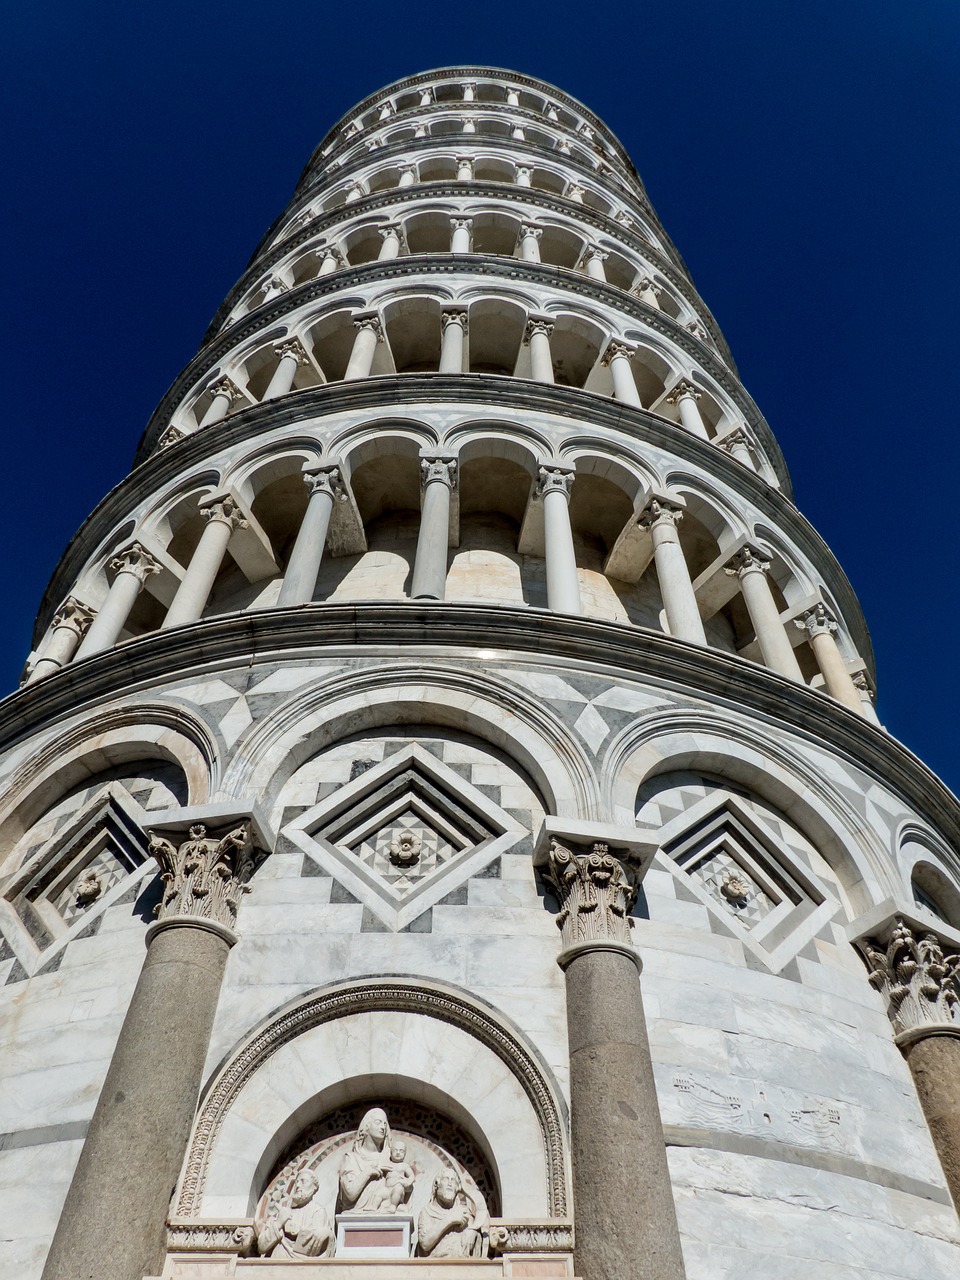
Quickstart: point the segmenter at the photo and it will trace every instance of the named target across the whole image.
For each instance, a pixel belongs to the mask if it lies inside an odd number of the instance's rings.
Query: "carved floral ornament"
[[[896,1032],[901,1033],[933,1024],[955,1023],[960,1031],[960,954],[944,950],[940,939],[935,933],[916,931],[902,917],[896,917],[891,935],[887,944],[872,938],[862,939],[859,944],[870,968],[869,981],[888,1001],[888,1014]]]
[[[610,853],[607,844],[595,841],[586,852],[577,853],[555,837],[550,840],[545,876],[558,893],[561,907],[557,920],[565,947],[596,940],[629,943],[632,924],[629,913],[637,897],[637,887],[620,861]]]
[[[189,829],[188,838],[178,845],[155,833],[150,836],[149,851],[159,862],[164,889],[157,913],[160,921],[179,916],[199,916],[230,928],[234,926],[241,896],[250,891],[249,880],[255,868],[250,823],[244,822],[221,838],[208,835],[205,823],[195,823]]]

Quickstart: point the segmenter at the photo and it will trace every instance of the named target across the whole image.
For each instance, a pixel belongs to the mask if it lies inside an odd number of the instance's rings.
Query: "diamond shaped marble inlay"
[[[526,834],[517,822],[479,790],[418,745],[414,744],[361,774],[294,821],[289,828],[290,838],[392,927],[401,928]]]

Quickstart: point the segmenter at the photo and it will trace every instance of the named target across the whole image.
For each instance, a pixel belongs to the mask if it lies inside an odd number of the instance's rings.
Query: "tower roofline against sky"
[[[411,1280],[682,1280],[815,1274],[818,1280],[948,1280],[960,1273],[960,800],[884,727],[867,620],[836,555],[794,503],[783,453],[618,141],[589,110],[548,83],[495,67],[446,67],[404,78],[365,98],[336,124],[144,429],[131,471],[97,504],[68,545],[44,594],[20,688],[0,703],[0,1168],[21,1205],[0,1242],[0,1273],[22,1280],[386,1280],[401,1271]]]

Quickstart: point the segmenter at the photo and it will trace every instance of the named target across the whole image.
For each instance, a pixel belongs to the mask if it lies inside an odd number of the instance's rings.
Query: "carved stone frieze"
[[[250,891],[248,881],[255,868],[250,824],[245,822],[221,837],[209,836],[203,822],[190,826],[188,838],[177,846],[155,832],[150,836],[149,851],[159,863],[164,887],[163,897],[157,911],[159,920],[185,915],[200,916],[230,928],[234,926],[241,896]]]
[[[495,1255],[521,1253],[563,1253],[572,1252],[574,1245],[574,1228],[572,1223],[564,1221],[521,1222],[496,1220],[490,1226],[490,1254]]]
[[[943,949],[941,941],[935,933],[916,930],[901,917],[896,917],[887,943],[871,938],[860,939],[859,945],[870,968],[869,981],[888,1001],[887,1011],[896,1032],[901,1033],[933,1024],[956,1023],[960,1028],[960,953]]]
[[[620,861],[610,853],[607,845],[597,842],[578,853],[554,837],[550,843],[545,875],[558,894],[561,908],[556,922],[561,929],[564,948],[590,941],[630,942],[630,911],[636,899],[637,887]]]

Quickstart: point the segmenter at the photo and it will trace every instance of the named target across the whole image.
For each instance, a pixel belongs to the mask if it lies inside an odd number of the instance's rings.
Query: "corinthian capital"
[[[629,943],[632,924],[629,913],[636,899],[637,889],[621,862],[610,853],[607,844],[597,842],[578,851],[552,836],[544,876],[557,892],[561,909],[557,919],[565,949],[584,942],[601,941]]]
[[[675,404],[681,399],[685,397],[697,400],[701,398],[702,393],[695,385],[688,381],[681,379],[669,394],[665,397],[668,403]]]
[[[635,285],[632,291],[639,295],[646,293],[650,293],[656,296],[660,296],[662,289],[650,276],[643,276]]]
[[[609,366],[613,359],[622,356],[632,360],[637,351],[636,345],[620,339],[613,339],[607,347],[601,361],[602,366]]]
[[[812,637],[816,635],[829,634],[837,631],[838,624],[823,602],[819,602],[793,621],[796,627],[807,632]]]
[[[385,340],[380,316],[375,312],[363,312],[354,316],[353,321],[354,327],[360,330],[368,329],[373,331],[377,339],[377,343]]]
[[[529,343],[531,337],[537,334],[541,334],[549,338],[555,328],[555,322],[550,317],[542,315],[530,315],[527,321],[524,334],[524,342]]]
[[[163,433],[158,440],[157,445],[157,450],[162,450],[176,443],[185,437],[186,433],[175,425],[170,425]]]
[[[200,513],[207,521],[218,521],[229,525],[232,530],[239,530],[247,527],[247,522],[234,498],[225,495],[200,505]]]
[[[536,497],[542,497],[550,491],[559,491],[569,498],[576,472],[571,468],[556,466],[540,466],[538,473],[538,479],[536,491]]]
[[[445,331],[450,324],[456,324],[460,326],[465,334],[468,328],[468,311],[466,307],[453,305],[444,307],[441,312],[441,330]]]
[[[255,868],[250,824],[246,821],[220,838],[208,835],[206,824],[196,823],[189,828],[188,839],[176,845],[155,832],[150,835],[149,851],[159,863],[164,889],[157,913],[159,921],[180,916],[200,917],[229,928],[234,925],[241,896],[250,890],[247,883]]]
[[[211,395],[215,397],[220,396],[225,396],[231,404],[243,397],[243,392],[230,377],[224,376],[215,383],[209,388]]]
[[[308,363],[307,353],[298,338],[292,338],[275,345],[274,350],[279,360],[290,357],[295,359],[298,367],[302,367]]]
[[[770,562],[757,547],[747,544],[738,550],[724,568],[725,573],[742,577],[745,573],[753,571],[766,573],[770,567]]]
[[[303,474],[303,479],[309,490],[311,495],[322,492],[327,494],[336,501],[344,501],[348,497],[339,465],[330,465],[313,468]]]
[[[421,458],[421,483],[423,487],[431,483],[437,482],[442,483],[452,490],[457,489],[458,477],[458,468],[456,459],[447,455],[434,455]]]
[[[109,563],[109,568],[114,574],[127,573],[137,577],[141,585],[149,575],[160,571],[161,566],[155,558],[138,542],[134,542],[120,551]]]
[[[671,524],[675,526],[684,517],[681,502],[679,498],[673,503],[662,497],[657,497],[651,499],[638,518],[638,525],[642,528],[648,529],[657,524]]]
[[[895,1030],[900,1033],[933,1024],[956,1023],[960,1028],[960,954],[944,950],[936,933],[915,931],[903,918],[897,916],[887,945],[873,938],[861,939],[859,945],[870,969],[869,980],[887,1001],[887,1011]]]
[[[66,628],[75,632],[81,639],[88,629],[95,615],[94,611],[71,595],[63,601],[54,615],[51,626],[55,629]]]

